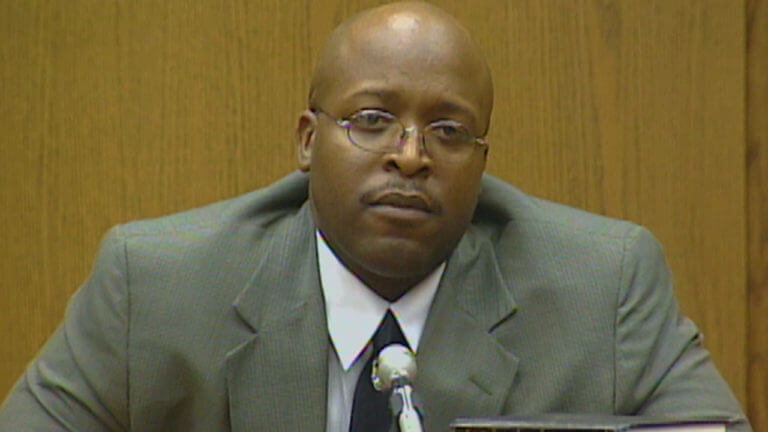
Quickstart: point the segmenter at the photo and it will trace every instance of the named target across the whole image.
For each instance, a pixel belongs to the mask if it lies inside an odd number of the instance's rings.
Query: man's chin
[[[434,252],[431,252],[422,247],[411,247],[414,246],[405,244],[398,247],[374,248],[368,250],[360,264],[369,272],[381,278],[409,280],[417,279],[419,281],[427,276],[445,260],[433,256]]]

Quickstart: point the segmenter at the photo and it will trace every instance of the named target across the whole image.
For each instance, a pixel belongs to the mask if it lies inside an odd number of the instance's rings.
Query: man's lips
[[[405,209],[417,210],[432,214],[432,207],[427,199],[423,195],[410,193],[406,194],[399,192],[386,192],[374,198],[370,204],[374,206],[388,206]]]
[[[439,212],[440,207],[427,195],[419,191],[409,190],[405,191],[401,189],[383,189],[372,194],[370,193],[363,196],[363,203],[372,207],[391,207],[397,209],[417,211],[430,214]]]

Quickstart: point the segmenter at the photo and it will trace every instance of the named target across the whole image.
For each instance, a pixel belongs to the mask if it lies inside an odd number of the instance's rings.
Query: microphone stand
[[[392,414],[398,425],[400,432],[423,432],[421,421],[421,417],[415,403],[415,394],[412,387],[404,377],[397,377],[393,382],[392,390],[389,403]]]

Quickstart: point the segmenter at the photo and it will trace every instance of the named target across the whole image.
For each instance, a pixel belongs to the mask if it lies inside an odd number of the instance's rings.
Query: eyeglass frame
[[[348,141],[357,148],[364,151],[379,154],[384,154],[402,151],[403,143],[412,135],[417,134],[422,150],[433,158],[435,156],[427,150],[425,130],[437,122],[431,123],[420,129],[415,126],[406,127],[398,117],[383,110],[369,109],[372,111],[379,111],[389,115],[399,124],[403,131],[398,140],[397,145],[389,149],[376,150],[364,147],[357,143],[351,136],[353,125],[350,119],[359,113],[368,110],[362,109],[354,112],[348,116],[341,118],[336,117],[319,108],[310,108],[310,111],[316,114],[322,114],[332,120],[339,126],[345,130]],[[489,145],[487,138],[481,136],[479,137],[474,137],[467,141],[478,147],[488,149]],[[463,123],[459,122],[453,121],[466,131],[469,133],[469,129]],[[467,157],[471,154],[470,152]]]

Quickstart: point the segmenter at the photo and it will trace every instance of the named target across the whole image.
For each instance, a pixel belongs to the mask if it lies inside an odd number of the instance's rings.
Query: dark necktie
[[[395,317],[388,309],[373,338],[373,350],[358,379],[355,390],[350,423],[350,432],[385,432],[389,430],[392,418],[388,405],[388,392],[380,392],[374,389],[371,379],[372,364],[381,349],[391,344],[398,343],[410,348]]]

